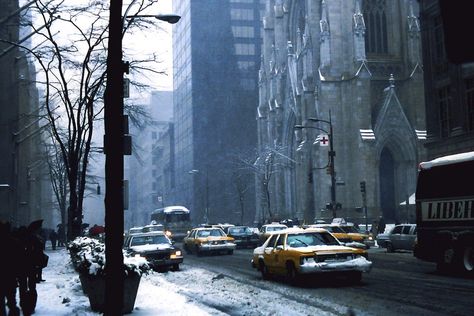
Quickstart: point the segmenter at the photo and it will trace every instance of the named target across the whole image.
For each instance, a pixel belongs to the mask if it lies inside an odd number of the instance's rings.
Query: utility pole
[[[107,83],[105,93],[105,108],[104,112],[105,128],[104,147],[106,156],[105,165],[106,186],[105,199],[105,235],[106,267],[105,300],[105,315],[122,315],[124,283],[123,259],[122,248],[123,243],[124,215],[123,182],[124,174],[124,161],[123,157],[124,147],[124,123],[123,112],[124,104],[122,92],[123,88],[123,81],[124,65],[122,61],[122,32],[123,28],[122,15],[122,0],[110,1],[109,36],[107,60]]]

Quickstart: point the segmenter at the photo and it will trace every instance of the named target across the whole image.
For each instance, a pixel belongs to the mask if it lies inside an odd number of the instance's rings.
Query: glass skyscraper
[[[173,2],[173,12],[181,16],[181,20],[173,28],[173,41],[175,144],[175,171],[174,203],[188,206],[193,213],[193,219],[197,224],[207,220],[211,222],[241,221],[241,212],[240,199],[244,198],[244,221],[252,221],[255,207],[255,196],[253,187],[247,190],[244,196],[238,193],[234,183],[239,172],[234,162],[244,155],[250,155],[255,148],[257,139],[255,112],[258,101],[258,84],[257,80],[261,50],[261,14],[265,8],[262,0],[181,0]],[[247,172],[245,176],[245,185],[250,188],[253,183],[253,176]]]

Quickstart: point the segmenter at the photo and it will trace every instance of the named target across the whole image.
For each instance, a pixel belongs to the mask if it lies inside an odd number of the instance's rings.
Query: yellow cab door
[[[284,234],[275,234],[270,241],[265,249],[264,259],[265,263],[271,272],[282,272],[285,268],[285,261],[283,257],[284,252],[283,248],[284,242]]]

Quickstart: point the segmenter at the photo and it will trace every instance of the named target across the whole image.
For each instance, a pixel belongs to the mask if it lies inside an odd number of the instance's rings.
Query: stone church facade
[[[263,26],[264,31],[261,68],[259,74],[259,105],[257,111],[259,155],[267,164],[267,178],[256,178],[258,207],[255,220],[259,222],[285,218],[297,218],[311,224],[316,219],[330,219],[336,216],[364,224],[364,212],[355,209],[366,205],[369,223],[380,216],[391,222],[413,220],[413,206],[400,206],[415,191],[418,163],[425,158],[423,144],[426,138],[422,61],[417,1],[409,0],[267,0]],[[330,154],[331,146],[322,146],[323,137],[332,140],[334,167],[331,171]],[[365,198],[361,192],[361,182],[365,182]]]

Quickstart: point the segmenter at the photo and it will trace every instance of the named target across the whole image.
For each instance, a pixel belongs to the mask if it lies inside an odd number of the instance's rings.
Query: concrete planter
[[[88,296],[90,304],[92,310],[98,312],[104,312],[105,308],[105,277],[80,273],[80,279],[84,294]],[[122,313],[127,314],[133,312],[136,297],[141,277],[141,276],[137,274],[126,276],[124,283],[124,292]]]

